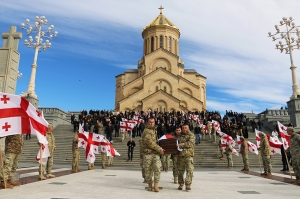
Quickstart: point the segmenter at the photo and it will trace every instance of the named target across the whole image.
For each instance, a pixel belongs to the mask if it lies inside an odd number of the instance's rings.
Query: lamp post
[[[292,88],[293,92],[292,95],[287,103],[288,107],[288,112],[290,116],[290,120],[294,125],[297,132],[300,130],[300,89],[298,83],[296,72],[296,68],[298,68],[294,65],[293,54],[293,50],[296,49],[300,49],[300,32],[298,26],[295,25],[294,21],[295,20],[291,17],[288,18],[284,17],[283,16],[282,21],[279,22],[279,25],[275,25],[276,33],[272,34],[271,32],[268,33],[269,37],[271,37],[273,41],[279,40],[277,45],[276,43],[276,49],[280,50],[281,54],[283,52],[290,55],[290,57],[291,67],[290,67],[292,74]],[[297,36],[296,40],[293,36]]]
[[[278,44],[276,44],[276,49],[280,50],[281,53],[284,52],[287,54],[290,54],[290,58],[291,66],[290,68],[292,72],[292,79],[293,87],[292,85],[293,92],[292,97],[291,95],[290,99],[300,98],[300,89],[298,83],[296,72],[296,68],[298,68],[294,65],[293,56],[293,50],[296,49],[300,49],[300,32],[298,26],[295,25],[294,20],[292,17],[287,18],[283,16],[282,20],[279,25],[275,25],[276,33],[272,34],[271,32],[268,33],[269,37],[271,37],[273,41],[279,40]],[[291,36],[295,35],[299,38],[296,39]],[[283,27],[281,31],[279,27]]]
[[[24,98],[25,97],[30,99],[29,100],[33,105],[37,107],[37,96],[35,92],[35,81],[37,64],[37,60],[38,54],[41,50],[42,48],[45,52],[47,50],[46,49],[51,47],[51,43],[48,39],[52,40],[52,38],[58,35],[58,31],[54,31],[53,33],[54,27],[52,24],[46,31],[42,29],[42,25],[47,25],[47,20],[44,15],[40,17],[36,16],[34,25],[31,25],[29,19],[26,19],[26,22],[21,24],[21,28],[27,30],[28,40],[26,39],[25,38],[24,43],[28,48],[31,48],[35,49],[34,57],[30,79],[27,91],[23,93]],[[48,38],[44,43],[43,42],[43,38]],[[30,35],[32,34],[36,36],[34,38]]]

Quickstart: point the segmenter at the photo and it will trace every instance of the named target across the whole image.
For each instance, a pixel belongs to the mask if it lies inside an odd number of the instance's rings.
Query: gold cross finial
[[[161,4],[160,8],[157,9],[160,9],[160,14],[162,14],[162,9],[164,9],[162,6]]]

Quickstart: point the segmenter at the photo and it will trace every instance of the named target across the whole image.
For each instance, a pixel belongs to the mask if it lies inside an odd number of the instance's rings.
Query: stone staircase
[[[72,141],[74,134],[72,125],[58,125],[53,131],[56,141],[56,150],[54,156],[54,164],[59,165],[70,165],[71,168],[72,160]],[[216,144],[212,144],[207,135],[206,138],[201,140],[201,144],[195,146],[195,152],[194,163],[195,167],[220,168],[224,168],[228,165],[225,160],[219,160],[219,152],[218,148]],[[122,156],[115,156],[113,165],[116,167],[139,167],[140,162],[139,157],[139,142],[140,137],[132,139],[136,142],[136,145],[133,157],[133,161],[127,162],[127,145],[128,137],[124,143],[121,142],[121,137],[113,137],[114,147]],[[22,153],[20,157],[19,162],[26,163],[30,163],[35,162],[35,158],[39,149],[36,137],[33,135],[31,140],[24,140],[24,147]],[[258,155],[249,152],[249,159],[250,167],[259,167]],[[273,167],[282,167],[281,159],[281,155],[275,154],[277,155],[272,156],[272,163]],[[242,169],[241,157],[233,155],[233,161],[234,167],[241,167]],[[84,149],[81,149],[80,152],[81,157],[80,161],[80,165],[84,166],[88,164],[85,160],[85,154]],[[100,154],[96,156],[95,166],[101,166],[101,156]],[[249,140],[256,144],[255,138],[255,134],[249,131]],[[238,150],[238,146],[234,147]]]

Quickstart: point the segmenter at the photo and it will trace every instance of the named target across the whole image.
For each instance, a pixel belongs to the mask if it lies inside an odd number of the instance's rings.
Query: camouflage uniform
[[[290,137],[290,146],[289,150],[291,154],[292,162],[293,169],[297,180],[300,180],[300,136],[299,134],[295,134]]]
[[[122,133],[121,131],[122,141],[123,143],[126,137],[127,139],[128,132],[127,131],[123,131]]]
[[[72,144],[72,151],[73,155],[72,166],[72,172],[78,172],[78,168],[80,159],[80,150],[78,146],[78,135],[77,132],[74,136]]]
[[[180,144],[179,145],[180,148],[183,149],[178,155],[177,165],[178,171],[178,182],[181,187],[184,183],[186,186],[190,186],[192,184],[192,180],[194,167],[193,156],[194,158],[195,135],[189,131],[186,134],[182,132],[179,136],[178,139]],[[184,174],[186,170],[186,178],[184,181]]]
[[[100,122],[98,122],[98,134],[104,135],[103,134],[103,124]]]
[[[48,142],[48,146],[50,154],[50,156],[48,158],[46,165],[44,165],[42,164],[40,164],[39,172],[41,172],[41,169],[42,171],[42,175],[43,173],[44,175],[45,169],[47,174],[51,174],[51,172],[53,164],[53,158],[55,147],[55,139],[52,133],[47,131],[46,136],[46,138]],[[42,165],[42,170],[41,167],[41,166]],[[41,173],[40,174],[41,176]]]
[[[106,166],[107,157],[107,153],[105,152],[101,152],[102,168],[103,169],[107,168],[106,167],[105,164]]]
[[[224,158],[222,146],[221,138],[220,137],[218,145],[221,157],[219,158],[222,159]]]
[[[145,171],[143,167],[143,152],[142,139],[139,140],[140,148],[140,165],[142,169],[142,176],[145,180]]]
[[[168,154],[164,154],[162,157],[162,164],[165,172],[166,170],[166,173],[169,169],[170,163],[170,156],[172,155]]]
[[[213,143],[216,143],[216,128],[214,123],[212,123],[212,133],[213,139]]]
[[[5,149],[4,168],[4,174],[7,181],[12,180],[16,171],[19,157],[20,153],[21,153],[24,142],[23,137],[21,134],[16,134],[18,135],[14,135],[6,136],[5,143]],[[3,177],[1,172],[0,175],[0,181],[3,181]]]
[[[272,168],[270,154],[271,156],[270,146],[266,136],[265,134],[261,139],[260,142],[260,151],[263,163],[264,170],[266,174],[271,173]]]
[[[247,170],[249,170],[249,167],[248,154],[249,153],[248,144],[247,140],[244,140],[241,144],[240,151],[241,156],[242,154],[242,158],[244,166],[244,167],[242,171]]]
[[[112,166],[113,164],[113,156],[108,156],[107,158],[107,162],[108,166]]]
[[[232,146],[229,144],[226,145],[225,153],[227,158],[228,168],[232,168],[233,167],[232,154]]]
[[[158,144],[157,146],[157,135],[156,126],[152,127],[147,125],[144,130],[143,134],[142,135],[143,155],[143,167],[145,171],[145,178],[147,183],[150,184],[152,183],[152,177],[154,173],[154,183],[158,183],[160,179],[160,173],[161,163],[159,154],[162,149]]]
[[[178,159],[178,154],[172,154],[171,157],[173,164],[173,171],[174,183],[177,183],[178,181],[178,169],[177,165]],[[178,140],[179,136],[180,135],[178,135],[175,133],[173,134],[174,138]]]

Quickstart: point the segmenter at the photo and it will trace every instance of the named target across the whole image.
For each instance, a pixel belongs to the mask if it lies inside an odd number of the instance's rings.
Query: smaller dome
[[[147,25],[143,30],[152,26],[163,25],[168,26],[174,28],[180,32],[179,28],[176,27],[176,25],[166,18],[163,14],[159,14],[156,18]]]

